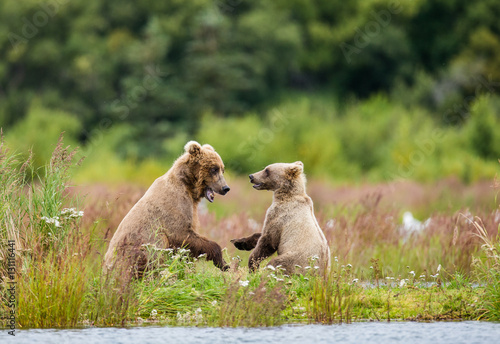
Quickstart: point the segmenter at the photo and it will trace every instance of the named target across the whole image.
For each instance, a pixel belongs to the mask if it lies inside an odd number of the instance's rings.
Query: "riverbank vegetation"
[[[123,326],[142,323],[156,323],[187,326],[268,326],[293,322],[329,323],[359,321],[481,319],[498,321],[499,249],[498,232],[500,220],[500,211],[495,201],[495,189],[490,181],[486,187],[457,184],[455,188],[466,198],[478,192],[490,198],[461,208],[468,201],[459,199],[455,195],[427,197],[407,203],[398,203],[398,192],[389,187],[370,192],[338,190],[324,182],[311,182],[310,191],[316,201],[316,214],[332,248],[332,270],[326,277],[316,275],[313,260],[307,275],[288,276],[278,269],[261,268],[258,273],[249,274],[246,266],[248,255],[229,246],[229,239],[259,231],[271,194],[245,188],[244,182],[235,178],[231,196],[216,198],[216,208],[202,202],[200,220],[203,233],[226,247],[223,252],[233,268],[224,274],[202,258],[190,259],[186,250],[168,251],[147,247],[152,255],[151,270],[143,279],[126,285],[119,276],[102,274],[101,263],[107,244],[119,222],[145,189],[138,187],[107,188],[103,185],[79,187],[71,186],[70,177],[75,165],[76,152],[63,144],[62,136],[44,169],[34,170],[32,159],[23,160],[21,155],[10,152],[2,142],[0,157],[2,211],[0,215],[1,231],[0,271],[2,280],[2,320],[7,320],[8,272],[7,241],[15,241],[17,301],[16,314],[19,327]],[[430,220],[422,221],[404,219],[405,207],[411,205]],[[232,213],[224,211],[226,202],[238,204],[239,210]],[[427,199],[437,207],[441,202],[440,211],[431,211]],[[438,188],[434,184],[427,192],[435,192]],[[337,195],[337,202],[328,198]]]

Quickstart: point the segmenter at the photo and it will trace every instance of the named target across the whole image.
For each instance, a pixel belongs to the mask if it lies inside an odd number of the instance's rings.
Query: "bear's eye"
[[[211,169],[211,173],[213,174],[217,174],[219,172],[219,168],[218,167],[214,167]]]
[[[268,168],[267,167],[264,171],[267,177],[268,175],[269,177],[269,173],[270,173]]]

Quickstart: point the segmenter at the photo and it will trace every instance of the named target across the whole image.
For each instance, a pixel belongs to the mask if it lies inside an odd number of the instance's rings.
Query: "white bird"
[[[399,228],[400,232],[407,235],[405,236],[407,237],[414,233],[419,233],[425,229],[426,228],[427,228],[430,223],[431,219],[429,217],[426,221],[422,222],[414,218],[411,212],[407,211],[403,214],[403,219],[402,224]]]

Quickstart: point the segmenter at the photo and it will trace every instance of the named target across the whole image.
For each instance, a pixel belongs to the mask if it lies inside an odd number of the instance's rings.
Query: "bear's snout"
[[[249,177],[251,182],[255,181],[254,180],[254,178],[253,174],[250,174]]]
[[[221,194],[224,195],[228,192],[230,191],[230,187],[226,185],[222,188]]]

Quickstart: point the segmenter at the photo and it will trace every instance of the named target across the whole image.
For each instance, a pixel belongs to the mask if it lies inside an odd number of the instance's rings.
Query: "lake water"
[[[286,325],[278,327],[262,328],[208,328],[186,327],[156,327],[152,326],[127,328],[94,328],[59,330],[44,329],[17,330],[15,337],[8,335],[7,331],[0,330],[0,343],[30,344],[35,343],[67,343],[71,344],[114,343],[126,344],[167,343],[224,343],[284,343],[289,344],[298,343],[302,344],[313,343],[402,343],[406,344],[417,343],[429,343],[433,344],[448,343],[456,344],[463,343],[500,343],[500,323],[466,321],[464,322],[442,322],[428,323],[406,322],[359,322],[350,324],[334,325]]]

